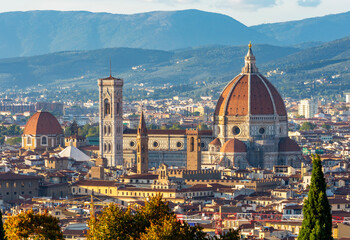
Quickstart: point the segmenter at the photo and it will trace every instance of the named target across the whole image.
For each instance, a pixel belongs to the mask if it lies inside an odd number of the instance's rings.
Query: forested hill
[[[30,57],[0,59],[0,89],[15,88],[25,88],[40,85],[44,87],[55,86],[67,86],[78,85],[82,88],[95,88],[97,79],[109,75],[109,62],[111,58],[113,74],[124,78],[126,89],[141,83],[148,87],[157,87],[165,84],[174,85],[203,83],[207,85],[224,83],[239,73],[244,63],[244,57],[247,51],[247,46],[216,46],[196,48],[174,51],[151,50],[127,48],[116,48],[85,51],[63,52]],[[255,45],[254,49],[259,65],[295,53],[298,49],[265,45]]]
[[[245,44],[250,41],[261,43],[275,42],[275,40],[253,30],[229,16],[196,10],[181,10],[183,11],[153,12],[127,15],[106,13],[96,13],[77,11],[66,12],[60,11],[37,11],[0,13],[0,58],[37,55],[60,51],[87,50],[106,48],[123,47],[167,50],[216,44],[223,45],[236,45]]]
[[[244,64],[244,57],[247,51],[247,45],[241,46],[211,46],[185,49],[173,51],[151,50],[128,48],[114,48],[86,51],[74,51],[62,52],[30,57],[0,59],[0,88],[3,90],[7,89],[32,87],[40,85],[42,88],[75,87],[80,90],[85,89],[96,90],[96,79],[109,75],[109,59],[112,63],[112,71],[115,76],[124,78],[126,93],[134,98],[157,98],[170,97],[176,95],[187,96],[218,95],[225,84],[240,72]],[[350,89],[350,36],[324,44],[316,47],[305,49],[267,45],[253,45],[253,49],[260,72],[267,76],[285,96],[310,96],[310,94],[323,95],[337,94]]]
[[[280,44],[285,45],[289,45],[298,44],[306,42],[326,42],[342,38],[350,35],[350,29],[349,25],[350,19],[350,12],[346,12],[344,13],[328,15],[320,17],[309,18],[297,21],[291,21],[278,23],[266,24],[259,25],[251,27],[252,29],[276,39]]]

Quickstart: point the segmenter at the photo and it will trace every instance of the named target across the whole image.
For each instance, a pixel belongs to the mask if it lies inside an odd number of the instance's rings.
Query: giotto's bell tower
[[[111,75],[107,78],[100,79],[98,80],[99,90],[99,143],[100,153],[102,157],[106,158],[108,162],[108,166],[112,166],[123,165],[123,95],[122,91],[123,85],[123,79],[115,78]]]

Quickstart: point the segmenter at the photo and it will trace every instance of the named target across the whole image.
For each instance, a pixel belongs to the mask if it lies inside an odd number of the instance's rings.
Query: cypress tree
[[[4,228],[3,225],[2,216],[2,212],[0,209],[0,240],[2,240],[6,239],[5,234]]]
[[[303,213],[304,218],[302,223],[302,227],[298,236],[298,240],[332,240],[332,222],[331,207],[328,201],[326,193],[326,184],[324,176],[322,169],[320,157],[316,154],[316,158],[313,154],[313,167],[310,187],[307,199],[304,200]]]

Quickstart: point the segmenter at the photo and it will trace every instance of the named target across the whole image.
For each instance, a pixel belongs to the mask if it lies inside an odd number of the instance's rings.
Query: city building
[[[22,136],[22,144],[21,153],[29,149],[36,152],[41,153],[45,152],[48,149],[52,149],[64,144],[64,139],[63,130],[57,120],[51,113],[39,111],[34,114],[31,117],[28,121],[24,129]]]
[[[115,78],[111,75],[108,78],[98,79],[99,91],[99,129],[100,133],[99,136],[100,140],[99,144],[101,157],[102,156],[108,160],[108,166],[112,166],[123,165],[123,109],[123,91],[122,93],[123,85],[123,79]]]
[[[0,196],[2,200],[6,201],[10,201],[14,200],[19,199],[20,195],[28,195],[32,197],[37,197],[39,193],[39,184],[42,178],[43,177],[17,174],[8,172],[9,173],[0,173]]]
[[[280,95],[276,89],[258,70],[255,57],[249,44],[248,54],[245,57],[245,65],[242,69],[242,72],[229,82],[222,92],[219,98],[215,109],[214,116],[213,136],[215,139],[209,144],[209,148],[207,152],[202,152],[202,165],[211,165],[232,166],[240,168],[253,167],[267,168],[272,169],[274,165],[290,165],[294,167],[300,167],[302,157],[300,149],[297,143],[288,137],[288,123],[286,107]]]
[[[312,99],[303,99],[305,100],[301,100],[298,106],[298,113],[300,116],[304,116],[306,118],[313,118],[318,112],[318,106],[317,102]]]

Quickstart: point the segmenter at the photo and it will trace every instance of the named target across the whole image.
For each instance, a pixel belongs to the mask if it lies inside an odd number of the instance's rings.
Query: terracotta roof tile
[[[212,142],[209,143],[209,145],[220,146],[221,146],[221,142],[219,138],[215,138]]]
[[[28,121],[24,129],[23,134],[28,135],[28,134],[33,135],[58,135],[63,134],[63,131],[58,121],[57,120],[51,113],[47,112],[38,112],[31,116],[31,117]]]
[[[286,137],[281,139],[278,146],[279,152],[292,152],[301,151],[301,150],[298,144],[293,140],[288,137]]]
[[[274,114],[274,109],[270,94],[265,85],[263,81],[256,75],[251,75],[250,93],[250,111],[252,115],[270,115]]]
[[[230,140],[229,140],[221,147],[220,152],[232,153],[237,152],[247,152],[246,147],[246,145],[241,141],[235,138]]]

